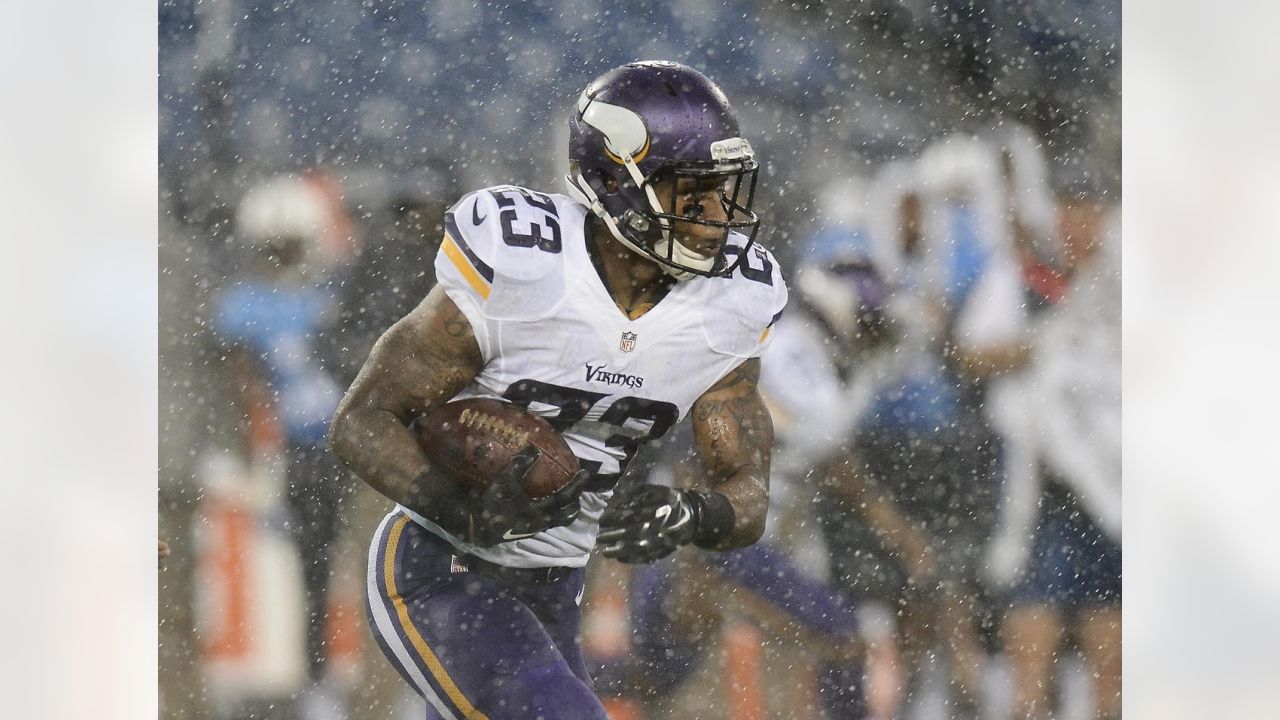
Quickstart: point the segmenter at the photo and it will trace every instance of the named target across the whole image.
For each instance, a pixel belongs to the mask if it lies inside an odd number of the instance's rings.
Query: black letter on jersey
[[[491,191],[500,209],[500,219],[504,242],[511,246],[522,247],[537,247],[541,250],[551,253],[561,253],[561,237],[558,216],[553,201],[545,196],[534,197],[535,194],[519,189]],[[551,234],[550,238],[543,237],[541,225],[529,219],[530,233],[526,234],[515,231],[513,224],[517,218],[516,201],[514,196],[521,197],[527,207],[543,210],[546,214],[544,221]]]
[[[751,267],[752,259],[750,254],[738,267],[744,278],[772,286],[772,265],[762,248],[755,247],[753,253],[763,266],[759,269]],[[735,246],[729,245],[724,248],[725,260],[730,263],[730,257],[742,253],[742,248]]]
[[[641,445],[664,435],[679,418],[678,407],[668,402],[635,397],[620,397],[612,402],[600,418],[601,422],[635,433],[635,437],[619,433],[606,438],[607,447],[623,449],[624,457],[618,464],[623,472]],[[563,432],[582,419],[595,404],[608,395],[526,379],[512,383],[502,397],[522,407],[528,407],[532,401],[557,407],[561,410],[556,416],[547,418],[557,432]],[[603,492],[611,490],[622,475],[599,475],[599,462],[582,461],[582,466],[598,476],[588,483],[586,489],[591,492]]]

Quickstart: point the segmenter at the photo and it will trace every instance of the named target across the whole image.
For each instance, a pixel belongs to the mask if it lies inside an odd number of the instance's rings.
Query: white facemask
[[[674,241],[674,248],[671,255],[671,261],[706,272],[710,271],[714,265],[715,256],[706,256],[691,250],[678,241]],[[678,280],[689,280],[697,275],[693,273],[664,265],[663,269]],[[654,251],[660,255],[666,256],[670,245],[669,241],[664,238],[654,244]]]

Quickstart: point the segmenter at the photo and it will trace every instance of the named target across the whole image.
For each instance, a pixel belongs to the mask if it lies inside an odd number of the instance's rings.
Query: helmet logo
[[[629,155],[636,164],[646,156],[650,146],[650,138],[642,118],[637,113],[622,107],[590,99],[585,93],[579,97],[578,108],[583,122],[603,134],[606,152],[613,161],[623,165],[623,157]]]
[[[636,348],[637,334],[632,332],[622,332],[619,347],[623,352],[628,353],[633,351]]]

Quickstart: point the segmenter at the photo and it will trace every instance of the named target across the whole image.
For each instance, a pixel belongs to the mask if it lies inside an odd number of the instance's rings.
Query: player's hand
[[[636,484],[619,491],[601,516],[597,542],[604,556],[627,563],[647,563],[663,558],[682,546],[693,542],[697,528],[697,512],[692,494],[675,488],[650,484]]]
[[[482,496],[476,519],[472,543],[486,547],[530,537],[544,530],[573,523],[580,511],[579,497],[590,474],[582,469],[564,486],[551,495],[538,499],[531,499],[524,493],[522,481],[541,455],[537,447],[529,447],[513,457]]]

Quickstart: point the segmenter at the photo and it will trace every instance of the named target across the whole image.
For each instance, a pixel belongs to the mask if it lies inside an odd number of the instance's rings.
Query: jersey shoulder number
[[[788,298],[788,290],[779,265],[771,252],[757,243],[744,250],[747,238],[732,232],[725,247],[726,260],[731,264],[743,258],[730,277],[709,279],[713,284],[712,304],[716,307],[704,323],[704,329],[711,345],[716,351],[745,358],[758,356],[769,343],[773,326],[781,317]]]
[[[574,219],[565,217],[565,206],[552,196],[510,185],[487,188],[467,194],[445,214],[445,236],[435,263],[438,281],[450,288],[471,295],[486,317],[504,320],[533,320],[550,314],[563,298],[565,289],[563,261],[564,227]]]

